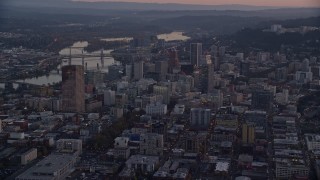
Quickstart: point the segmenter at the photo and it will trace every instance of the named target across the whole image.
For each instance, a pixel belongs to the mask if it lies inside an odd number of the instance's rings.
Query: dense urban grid
[[[96,40],[71,42],[70,38],[67,45],[58,40],[38,40],[44,44],[43,48],[33,48],[27,45],[15,47],[14,42],[25,36],[16,32],[0,32],[0,79],[0,179],[30,180],[39,179],[190,179],[218,179],[255,180],[290,179],[295,180],[320,179],[320,35],[320,28],[316,26],[303,26],[287,27],[281,24],[273,24],[269,27],[253,29],[245,28],[227,36],[218,36],[202,31],[174,32],[166,34],[142,34],[131,37],[119,37]]]

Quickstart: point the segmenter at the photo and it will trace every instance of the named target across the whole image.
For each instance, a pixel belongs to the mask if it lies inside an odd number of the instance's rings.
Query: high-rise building
[[[178,55],[178,51],[174,48],[170,48],[172,49],[168,49],[167,51],[169,58],[169,72],[172,73],[178,70],[180,70],[181,67],[180,66]]]
[[[219,48],[219,57],[224,57],[226,52],[226,47],[222,46],[220,47]]]
[[[241,61],[240,64],[240,75],[247,76],[249,75],[250,71],[250,64],[247,62]]]
[[[286,81],[288,76],[288,68],[286,67],[280,67],[282,68],[277,68],[275,71],[275,79],[278,81]]]
[[[112,65],[108,67],[108,71],[107,78],[109,81],[115,81],[121,78],[121,77],[123,73],[123,66],[121,65]]]
[[[98,85],[102,83],[103,81],[103,75],[101,71],[95,70],[88,70],[87,72],[86,70],[85,77],[85,84],[88,85]]]
[[[242,126],[242,143],[245,144],[253,144],[255,140],[255,129],[254,125],[250,124],[246,124],[245,122]]]
[[[213,44],[210,48],[210,53],[212,57],[214,57],[218,56],[218,46],[214,45]]]
[[[311,82],[313,79],[313,73],[311,72],[297,71],[295,75],[295,79],[298,84],[303,84]]]
[[[190,61],[192,65],[194,65],[199,66],[200,60],[201,62],[202,52],[202,44],[200,43],[191,43],[190,46]]]
[[[84,74],[84,70],[83,66],[79,65],[69,65],[67,66],[63,66],[62,69],[62,110],[66,112],[76,112],[81,113],[85,112],[85,101]]]
[[[192,153],[198,153],[203,152],[206,150],[207,144],[206,140],[207,142],[206,136],[207,138],[207,133],[203,132],[195,133],[197,132],[191,131],[187,131],[185,136],[182,139],[184,146],[184,147],[185,152]]]
[[[144,63],[144,73],[154,73],[155,71],[155,64],[154,63],[146,62],[148,63]]]
[[[256,127],[261,127],[266,128],[267,124],[267,113],[264,111],[247,111],[244,113],[244,117],[245,121],[247,124],[251,124],[255,126]]]
[[[170,85],[154,85],[153,88],[153,93],[157,95],[162,95],[163,97],[163,102],[164,104],[168,104],[170,103],[170,99],[171,95]]]
[[[144,68],[143,61],[136,61],[138,62],[134,62],[134,80],[139,80],[143,78],[144,71],[143,66]]]
[[[252,109],[263,110],[268,111],[269,109],[270,111],[272,107],[273,97],[273,93],[267,90],[263,90],[257,89],[252,92],[252,106],[251,104]]]
[[[125,67],[125,71],[126,75],[129,79],[130,81],[133,76],[133,68],[132,64],[127,64]]]
[[[208,67],[208,76],[207,81],[208,79],[207,88],[207,92],[209,93],[213,91],[214,89],[214,82],[213,84],[214,78],[214,64],[209,64]]]
[[[320,76],[320,66],[313,66],[311,67],[311,71],[312,73],[314,78],[319,78]]]
[[[155,69],[156,73],[158,73],[161,78],[161,79],[165,79],[166,74],[168,73],[168,69],[169,65],[168,66],[168,61],[156,61],[155,65]]]
[[[308,59],[304,59],[302,63],[302,71],[305,72],[310,72],[311,71],[310,68],[310,63]]]
[[[107,106],[114,105],[115,103],[115,93],[116,95],[115,91],[110,90],[106,90],[105,92],[104,90],[104,105]]]
[[[207,128],[209,125],[211,118],[211,110],[209,109],[197,108],[193,108],[191,109],[190,118],[190,123],[192,127],[199,128]]]

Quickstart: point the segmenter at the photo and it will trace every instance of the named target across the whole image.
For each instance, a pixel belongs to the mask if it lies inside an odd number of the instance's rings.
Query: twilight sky
[[[320,0],[75,0],[78,1],[99,2],[104,1],[123,2],[121,1],[128,2],[137,2],[158,3],[176,3],[195,4],[206,4],[211,5],[232,4],[243,4],[247,5],[266,6],[276,6],[297,7],[320,7]]]

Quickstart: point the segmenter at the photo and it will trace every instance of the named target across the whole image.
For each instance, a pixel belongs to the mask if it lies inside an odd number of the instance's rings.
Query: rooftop
[[[126,164],[157,164],[159,161],[159,157],[157,156],[152,156],[136,155],[132,155],[126,162]]]
[[[75,161],[75,156],[71,155],[63,154],[51,154],[44,159],[21,174],[16,178],[35,179],[40,179],[38,178],[45,180],[49,179],[53,179],[58,174],[57,170],[58,171],[66,167],[67,164],[73,161]]]
[[[216,166],[215,171],[223,172],[227,172],[229,168],[229,163],[227,162],[217,162]]]
[[[318,134],[305,134],[305,138],[307,141],[308,142],[320,142],[320,135]]]

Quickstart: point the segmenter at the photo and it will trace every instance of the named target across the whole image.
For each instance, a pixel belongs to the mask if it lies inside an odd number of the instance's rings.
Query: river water
[[[161,34],[157,35],[157,38],[160,39],[164,39],[166,41],[184,41],[190,39],[190,37],[183,35],[183,32],[179,31],[175,31],[170,33],[165,34]]]
[[[100,55],[102,51],[97,51],[89,53],[82,50],[89,45],[87,41],[80,41],[74,43],[71,47],[71,55],[80,55],[83,53],[87,55],[94,55],[97,57],[85,57],[84,61],[86,64],[88,70],[98,69],[97,68],[99,65],[100,70],[104,72],[108,72],[108,66],[120,63],[116,61],[111,57],[104,57],[104,67],[102,67]],[[60,70],[63,65],[68,65],[68,59],[64,59],[60,65],[56,69],[51,71],[48,75],[21,80],[17,80],[17,82],[21,82],[38,85],[45,85],[57,83],[61,82],[62,79]],[[165,34],[161,34],[157,35],[158,39],[163,39],[166,41],[177,41],[175,40],[185,41],[191,37],[185,36],[184,37],[183,32],[176,31],[171,33]],[[106,38],[100,40],[107,41],[128,41],[132,39],[131,37],[124,37],[122,38]],[[82,58],[72,58],[71,63],[73,65],[82,65]],[[70,55],[70,48],[63,48],[58,54],[63,55],[67,56]],[[112,50],[104,50],[103,53],[108,55]],[[4,84],[0,84],[0,88],[4,88]],[[15,89],[19,85],[14,84]]]
[[[62,63],[54,70],[53,70],[47,75],[42,76],[38,77],[30,78],[23,80],[18,80],[18,82],[23,82],[31,84],[40,85],[44,85],[58,83],[62,80],[61,73],[61,67],[69,64],[69,59],[63,59]],[[112,57],[104,57],[104,67],[102,67],[100,55],[102,51],[97,51],[90,53],[84,51],[83,53],[86,55],[96,55],[96,57],[86,57],[84,58],[84,62],[86,65],[88,70],[92,70],[97,69],[97,65],[101,71],[106,72],[108,71],[108,66],[117,63]],[[71,47],[71,54],[74,55],[81,55],[84,48],[88,46],[88,42],[84,41],[80,42],[79,40],[79,42],[75,42]],[[82,58],[72,58],[71,60],[71,64],[74,65],[82,65]],[[59,53],[61,55],[66,55],[66,56],[70,55],[70,48],[64,48],[66,49],[62,49]],[[103,53],[105,54],[109,54],[112,50],[104,50]]]

